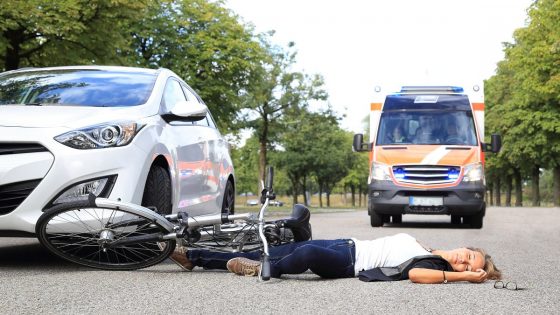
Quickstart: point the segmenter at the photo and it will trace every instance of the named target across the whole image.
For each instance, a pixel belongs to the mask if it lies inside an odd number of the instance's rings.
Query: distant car
[[[247,199],[246,205],[249,206],[258,206],[260,203],[261,202],[257,199],[249,199],[248,201]]]
[[[95,66],[72,66],[74,67],[29,68],[0,73],[0,236],[35,234],[35,222],[44,210],[56,204],[84,199],[91,193],[102,197],[156,207],[161,214],[187,210],[190,215],[233,212],[235,198],[233,168],[227,143],[220,133],[204,102],[183,80],[170,70]]]
[[[274,206],[282,206],[285,204],[282,201],[278,200],[271,200],[269,203],[269,205]]]

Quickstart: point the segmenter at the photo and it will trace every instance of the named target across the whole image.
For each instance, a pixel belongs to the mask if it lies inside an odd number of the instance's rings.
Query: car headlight
[[[78,183],[71,186],[62,192],[52,203],[52,205],[68,202],[72,202],[82,200],[87,200],[90,193],[95,195],[98,197],[108,197],[111,191],[116,178],[116,175],[111,176],[89,180],[87,181]]]
[[[134,122],[116,122],[112,123],[101,124],[67,132],[53,138],[57,141],[67,146],[78,149],[94,149],[124,146],[129,144],[143,126]]]
[[[465,169],[463,180],[465,182],[485,181],[484,180],[484,176],[483,167],[481,163],[474,163],[466,166]]]
[[[384,164],[373,162],[371,172],[372,176],[372,180],[391,180],[389,166]]]

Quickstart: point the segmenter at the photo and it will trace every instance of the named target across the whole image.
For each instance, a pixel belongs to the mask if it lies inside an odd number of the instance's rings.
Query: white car
[[[86,198],[90,194],[153,207],[162,214],[186,210],[191,215],[233,212],[235,192],[233,168],[228,145],[218,130],[204,102],[186,83],[170,70],[93,66],[72,67],[30,68],[0,73],[0,236],[33,236],[36,221],[45,209],[57,204]]]

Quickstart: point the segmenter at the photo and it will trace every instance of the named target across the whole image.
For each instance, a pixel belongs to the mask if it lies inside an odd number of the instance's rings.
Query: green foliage
[[[255,137],[251,137],[245,142],[244,146],[237,148],[232,148],[231,151],[232,160],[235,167],[236,187],[237,193],[245,193],[250,192],[257,194],[260,190],[258,172],[258,142]]]
[[[292,184],[292,192],[303,193],[302,188],[308,179],[314,177],[323,192],[330,193],[335,184],[347,175],[354,159],[351,149],[351,138],[348,133],[340,129],[337,118],[329,111],[316,113],[303,109],[296,113],[292,113],[286,117],[286,127],[280,138],[279,142],[283,150],[278,152],[274,155],[274,163],[285,171]]]
[[[296,115],[307,107],[312,100],[325,100],[327,95],[323,88],[323,78],[318,75],[311,76],[297,71],[292,71],[291,68],[295,61],[296,54],[291,43],[288,50],[283,49],[270,43],[269,38],[263,35],[261,39],[261,45],[266,48],[269,58],[263,59],[259,68],[252,73],[251,81],[256,83],[246,89],[244,108],[240,116],[244,127],[253,129],[260,143],[259,150],[259,164],[260,176],[264,180],[264,168],[268,161],[267,152],[279,138],[288,124],[293,123],[285,120],[288,115]]]
[[[145,13],[146,1],[128,0],[67,0],[51,1],[29,0],[3,1],[0,8],[0,67],[4,70],[10,70],[25,66],[52,66],[56,65],[100,63],[107,64],[120,64],[121,62],[116,52],[120,49],[126,49],[128,45],[128,34],[129,22],[140,18]]]
[[[534,2],[529,11],[530,23],[525,27],[517,30],[514,34],[515,43],[505,45],[505,59],[498,64],[497,73],[486,82],[486,102],[488,106],[487,117],[488,130],[501,133],[503,137],[503,151],[496,157],[488,159],[487,169],[499,176],[510,167],[521,168],[527,175],[535,166],[560,167],[560,22],[560,2],[556,0],[541,0]]]
[[[239,128],[234,118],[243,106],[242,97],[247,89],[259,83],[258,78],[252,73],[260,69],[260,63],[268,58],[267,51],[262,47],[251,28],[239,22],[239,18],[230,11],[222,6],[222,2],[212,2],[205,0],[159,0],[151,2],[149,14],[131,25],[133,42],[132,49],[125,54],[130,64],[148,67],[163,67],[171,69],[183,78],[197,91],[213,113],[220,128],[225,132],[234,131]]]

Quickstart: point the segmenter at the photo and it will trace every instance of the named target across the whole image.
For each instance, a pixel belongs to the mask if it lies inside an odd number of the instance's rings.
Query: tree
[[[326,92],[322,89],[323,83],[322,77],[318,75],[310,76],[303,73],[291,70],[296,55],[295,51],[285,50],[268,42],[267,38],[263,36],[261,44],[269,51],[269,58],[265,59],[258,71],[253,72],[255,83],[247,89],[245,106],[245,110],[242,116],[245,126],[255,131],[259,141],[259,166],[260,178],[264,180],[265,174],[265,167],[268,162],[267,152],[280,133],[285,127],[281,118],[291,110],[296,112],[305,107],[313,100],[325,100],[327,96]],[[290,42],[289,49],[293,48],[294,44]],[[297,199],[297,192],[294,197]]]
[[[497,82],[497,96],[494,101],[501,103],[495,109],[496,120],[491,123],[500,127],[504,132],[504,152],[500,153],[513,165],[521,165],[527,173],[531,174],[533,186],[533,205],[540,204],[539,191],[540,167],[550,167],[554,168],[555,180],[555,204],[559,205],[560,191],[560,72],[558,66],[560,59],[558,42],[560,41],[560,26],[557,22],[560,18],[560,2],[552,0],[535,1],[529,11],[530,22],[527,27],[519,29],[514,34],[515,43],[507,45],[505,49],[506,59],[498,65]]]
[[[255,137],[251,137],[245,141],[244,146],[237,148],[232,148],[231,152],[233,163],[235,168],[236,186],[236,192],[248,194],[249,192],[257,194],[261,191],[258,182],[258,170],[257,166],[258,162],[258,142]]]
[[[366,154],[353,152],[354,158],[348,174],[342,181],[344,186],[350,188],[352,196],[352,206],[355,206],[355,194],[357,190],[359,197],[359,206],[362,207],[362,195],[367,192],[368,188],[369,164],[369,156]]]
[[[284,118],[285,128],[279,137],[279,143],[281,148],[273,155],[274,163],[285,172],[292,186],[291,190],[294,204],[298,202],[298,194],[303,193],[305,199],[305,188],[304,186],[312,168],[314,157],[309,148],[313,138],[312,124],[306,122],[312,114],[305,109],[300,109],[296,118],[293,114]]]
[[[311,143],[316,160],[313,166],[313,170],[319,187],[319,195],[320,205],[322,208],[322,193],[326,191],[327,197],[327,207],[330,207],[330,195],[335,185],[347,176],[357,157],[352,151],[352,142],[353,136],[349,133],[341,129],[336,122],[336,118],[329,113],[326,113],[315,122],[311,122],[315,125],[315,133],[318,137]]]
[[[47,66],[73,64],[107,63],[120,64],[116,51],[127,47],[129,22],[139,18],[146,13],[146,1],[120,0],[93,0],[87,1],[69,0],[51,1],[29,0],[16,0],[14,1],[3,1],[0,7],[0,56],[2,70],[12,70],[24,66]]]

